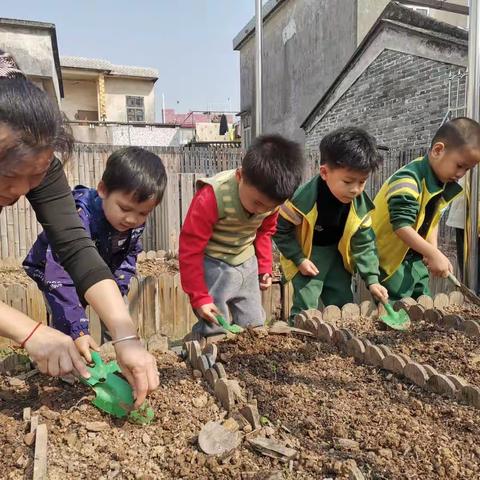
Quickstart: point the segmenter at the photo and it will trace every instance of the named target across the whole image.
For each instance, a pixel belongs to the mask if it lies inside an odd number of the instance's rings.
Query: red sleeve
[[[258,264],[259,275],[268,274],[272,275],[272,237],[276,231],[276,227],[278,216],[278,209],[275,213],[265,218],[258,230],[254,243]]]
[[[216,200],[212,187],[207,184],[195,195],[190,205],[188,212],[181,230],[179,241],[179,262],[181,281],[183,289],[189,296],[192,308],[196,308],[209,303],[213,303],[213,299],[208,292],[208,288],[205,281],[204,268],[204,261],[205,249],[212,234],[214,225],[218,219],[218,212]]]

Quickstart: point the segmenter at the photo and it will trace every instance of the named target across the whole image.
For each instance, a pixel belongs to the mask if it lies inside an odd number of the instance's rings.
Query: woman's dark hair
[[[3,124],[11,129],[15,135],[14,141],[7,144],[0,144],[0,161],[6,157],[19,156],[32,151],[40,151],[46,148],[52,148],[66,159],[70,155],[73,145],[73,138],[70,133],[65,130],[61,113],[57,106],[45,92],[28,80],[20,70],[11,56],[0,49],[0,126]]]
[[[102,180],[109,193],[116,191],[128,193],[133,193],[134,198],[141,203],[152,197],[154,197],[158,203],[162,200],[167,181],[167,176],[165,168],[160,158],[154,153],[140,147],[133,146],[120,149],[111,154],[107,161],[106,167],[102,177]]]

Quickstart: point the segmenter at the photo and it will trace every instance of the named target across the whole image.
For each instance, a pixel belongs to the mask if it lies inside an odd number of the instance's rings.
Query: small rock
[[[192,400],[192,404],[197,408],[202,408],[206,406],[208,402],[208,398],[207,395],[201,395],[197,397],[196,397]]]
[[[55,411],[53,411],[44,406],[39,409],[39,413],[46,419],[51,420],[56,420],[60,415],[60,413]]]
[[[35,432],[30,432],[26,434],[23,439],[24,443],[28,446],[32,446],[35,440]]]
[[[76,434],[77,433],[71,432],[69,433],[68,433],[64,436],[64,440],[67,444],[70,447],[74,447],[77,442],[78,438]]]
[[[264,426],[264,432],[267,437],[271,437],[272,436],[275,434],[275,430],[271,427],[270,426],[266,426],[265,428]]]
[[[253,430],[253,429],[249,422],[248,424],[246,424],[243,428],[243,432],[248,433],[252,432]]]
[[[25,387],[25,381],[20,379],[16,377],[12,377],[7,379],[10,386],[15,387]]]
[[[109,425],[105,422],[101,421],[98,421],[94,422],[86,422],[85,427],[88,431],[93,432],[100,432],[104,430],[109,428]]]
[[[146,433],[144,433],[142,437],[142,441],[145,445],[149,445],[151,440],[149,435]]]
[[[17,460],[15,463],[16,467],[23,469],[27,465],[28,461],[28,460],[26,456],[22,454]]]
[[[359,450],[360,447],[358,442],[357,441],[345,438],[339,438],[335,439],[334,444],[335,448],[339,450]]]
[[[198,370],[193,370],[193,377],[196,379],[201,379],[202,377],[202,372]]]
[[[393,453],[391,449],[386,448],[382,448],[378,450],[378,455],[384,458],[390,459],[393,458]]]

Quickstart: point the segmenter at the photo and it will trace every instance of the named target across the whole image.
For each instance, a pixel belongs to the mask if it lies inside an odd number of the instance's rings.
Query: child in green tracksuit
[[[353,272],[358,271],[375,297],[379,299],[387,299],[387,292],[379,283],[379,267],[371,221],[372,202],[363,191],[369,174],[381,165],[382,157],[378,152],[374,138],[362,129],[348,126],[332,132],[323,138],[320,145],[321,161],[319,174],[297,189],[292,199],[281,206],[274,241],[281,253],[282,270],[287,281],[291,280],[294,288],[294,296],[290,319],[303,310],[319,307],[320,299],[324,305],[336,305],[340,307],[353,300],[351,281]]]
[[[435,276],[446,277],[453,269],[449,259],[437,248],[437,232],[440,218],[452,200],[463,192],[457,181],[470,169],[480,161],[480,125],[473,120],[466,118],[457,118],[446,123],[436,132],[427,155],[417,159],[395,172],[384,184],[375,198],[375,210],[372,217],[373,227],[376,235],[380,262],[381,282],[388,290],[391,301],[409,296],[416,299],[423,294],[429,294],[429,271]]]

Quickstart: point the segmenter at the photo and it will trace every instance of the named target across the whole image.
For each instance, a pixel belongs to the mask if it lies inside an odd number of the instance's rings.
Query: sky
[[[255,0],[134,0],[76,0],[19,0],[2,2],[0,17],[55,23],[60,55],[80,56],[106,59],[116,64],[152,67],[159,71],[159,79],[156,84],[156,121],[161,121],[161,96],[165,95],[166,108],[173,108],[180,112],[195,110],[230,110],[236,112],[240,111],[239,52],[233,51],[232,40],[255,14]]]

